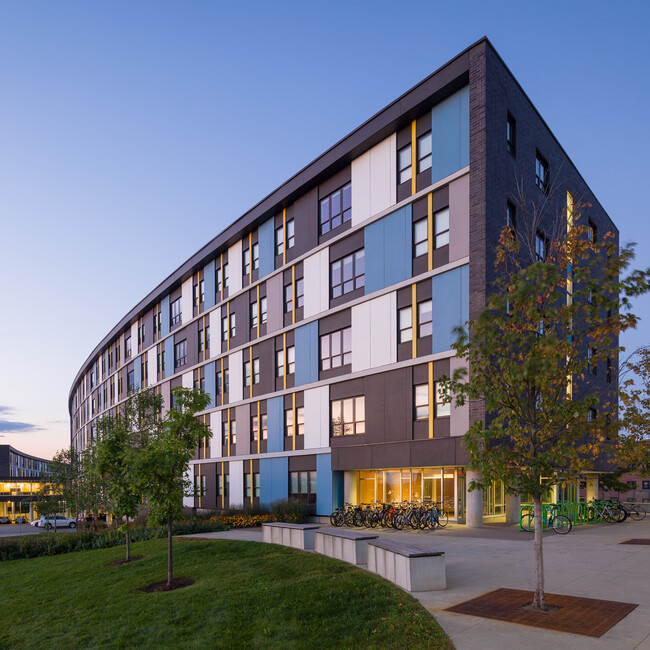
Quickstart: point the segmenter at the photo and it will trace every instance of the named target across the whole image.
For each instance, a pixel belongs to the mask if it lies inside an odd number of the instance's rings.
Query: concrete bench
[[[321,526],[312,524],[291,524],[287,523],[273,522],[273,523],[262,523],[263,542],[273,543],[303,550],[314,549],[314,537],[315,531]]]
[[[363,565],[367,564],[367,546],[370,540],[377,539],[377,535],[371,535],[358,532],[342,530],[320,530],[315,533],[315,551],[333,558],[345,561],[355,565]]]
[[[446,589],[446,574],[444,553],[431,550],[417,545],[388,540],[377,540],[368,542],[367,555],[367,569],[389,580],[409,592],[416,592]]]

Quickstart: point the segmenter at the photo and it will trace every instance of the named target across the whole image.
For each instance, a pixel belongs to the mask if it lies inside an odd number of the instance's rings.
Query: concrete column
[[[586,500],[588,501],[592,499],[598,499],[598,475],[588,475],[586,478]]]
[[[521,499],[519,495],[511,495],[506,493],[505,497],[506,513],[506,524],[518,524],[520,519],[520,513]]]
[[[467,527],[477,528],[483,526],[483,491],[476,489],[471,492],[468,490],[466,496],[466,523]],[[480,473],[467,470],[466,475],[466,484],[467,490],[473,480],[480,480],[481,476]]]
[[[29,518],[30,524],[33,520],[34,522],[34,504],[35,503],[31,502],[29,504]]]

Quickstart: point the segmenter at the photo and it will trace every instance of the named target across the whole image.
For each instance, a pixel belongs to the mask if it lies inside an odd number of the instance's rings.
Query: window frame
[[[358,396],[343,398],[335,400],[330,400],[330,435],[333,437],[342,437],[354,435],[363,435],[366,433],[365,404],[365,395],[358,395]],[[351,409],[352,417],[351,421],[346,419],[346,411],[348,404]],[[334,414],[339,411],[340,423],[335,423]],[[362,411],[363,415],[363,419],[357,419],[357,411]],[[351,425],[352,431],[346,434],[346,430]]]
[[[411,306],[398,309],[397,321],[398,333],[398,343],[411,343],[413,339],[413,310]],[[409,325],[402,326],[402,316],[408,314]]]
[[[450,222],[449,207],[447,207],[437,211],[433,214],[433,245],[434,249],[439,249],[445,246],[449,245],[450,233]],[[443,215],[446,215],[446,228],[443,228],[444,223],[442,220]]]
[[[397,184],[400,185],[412,181],[413,176],[412,153],[412,144],[410,143],[397,150]],[[408,164],[402,165],[403,160],[408,161]],[[402,176],[408,172],[408,177],[404,177]]]
[[[172,327],[179,324],[182,324],[182,297],[178,297],[178,298],[171,302],[170,303],[170,324]]]
[[[550,176],[550,168],[547,159],[537,150],[536,154],[535,169],[535,184],[544,194],[548,194],[549,190]]]
[[[319,235],[322,236],[334,231],[342,226],[346,223],[351,222],[352,201],[351,200],[351,181],[349,181],[326,196],[319,199]],[[333,202],[336,196],[340,210],[334,214],[332,207]],[[326,205],[328,217],[324,219],[323,210]],[[337,221],[336,225],[333,224]]]
[[[319,336],[319,363],[320,371],[326,371],[341,368],[351,365],[352,345],[352,327],[346,327],[323,335]],[[338,345],[339,353],[333,355],[333,341],[338,339]],[[340,363],[333,365],[332,359],[340,357]],[[346,339],[349,344],[346,350]],[[324,355],[326,350],[327,356]],[[327,364],[323,363],[327,360]]]
[[[414,421],[428,421],[430,412],[429,397],[429,388],[428,384],[419,384],[413,386],[414,394],[413,392]]]
[[[509,153],[514,157],[516,157],[516,120],[509,111],[507,114],[506,127],[506,148]]]
[[[339,298],[358,289],[365,288],[365,248],[361,248],[342,258],[335,260],[330,263],[330,298],[333,299]],[[351,278],[346,280],[344,276],[345,263],[351,261],[352,270],[352,274]],[[340,280],[336,285],[334,282],[335,267],[339,267]],[[346,290],[345,287],[351,281],[352,287]],[[362,266],[362,272],[357,274],[358,266]],[[340,286],[340,293],[335,292]]]
[[[428,132],[418,137],[416,141],[417,163],[417,173],[420,174],[432,168],[432,132],[430,129]],[[428,153],[422,155],[421,146],[428,138]],[[424,162],[427,166],[423,166]]]
[[[413,223],[413,257],[415,258],[423,256],[428,253],[428,216]],[[425,237],[418,239],[418,230],[423,227]],[[419,249],[423,252],[418,252]]]

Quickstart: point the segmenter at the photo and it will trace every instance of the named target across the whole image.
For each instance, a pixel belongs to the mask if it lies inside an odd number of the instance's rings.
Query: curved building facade
[[[466,493],[468,456],[461,442],[471,420],[484,417],[479,403],[454,408],[441,402],[436,380],[459,366],[452,350],[453,329],[480,311],[491,281],[492,252],[507,218],[516,221],[517,178],[532,192],[545,193],[561,214],[568,190],[590,202],[593,227],[617,231],[561,147],[487,39],[482,39],[368,120],[225,229],[143,299],[96,347],[74,380],[69,399],[72,444],[80,450],[94,440],[96,417],[115,411],[131,389],[154,388],[168,405],[173,386],[200,387],[212,396],[210,407],[201,415],[214,435],[199,446],[191,467],[198,496],[186,505],[206,509],[262,504],[288,498],[308,504],[314,514],[327,515],[342,501],[429,499],[443,502],[452,519],[460,521],[519,514],[497,485],[488,494]],[[549,192],[549,179],[562,190],[555,196]]]

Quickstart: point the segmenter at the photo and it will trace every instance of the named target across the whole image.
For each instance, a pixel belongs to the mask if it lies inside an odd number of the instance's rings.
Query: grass
[[[191,586],[164,593],[140,593],[135,589],[166,578],[166,539],[135,543],[132,553],[145,555],[144,559],[125,565],[107,568],[103,565],[123,558],[123,547],[3,562],[0,606],[5,622],[0,628],[0,648],[32,648],[158,647],[191,648],[217,647],[348,648],[454,648],[445,633],[415,599],[385,580],[343,562],[274,545],[221,540],[176,539],[174,546],[175,576],[188,576],[196,582]]]

